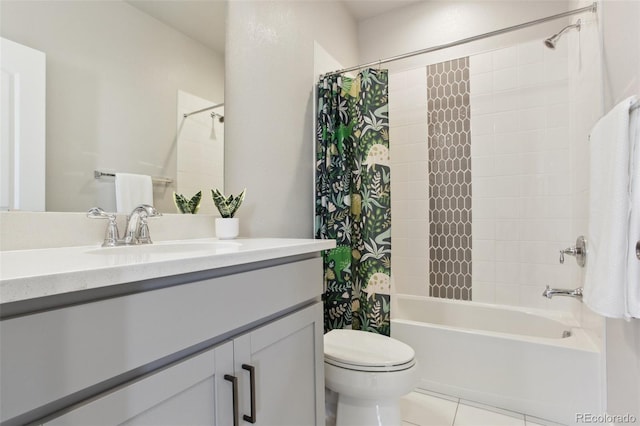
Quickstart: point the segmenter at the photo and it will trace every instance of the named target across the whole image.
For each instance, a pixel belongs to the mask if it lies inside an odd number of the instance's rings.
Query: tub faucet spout
[[[583,289],[582,287],[571,290],[572,289],[552,289],[547,285],[542,295],[544,297],[550,299],[556,296],[563,296],[576,298],[581,300],[583,295]]]

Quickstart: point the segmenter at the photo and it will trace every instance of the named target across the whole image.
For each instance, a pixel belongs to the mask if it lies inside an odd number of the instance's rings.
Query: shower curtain
[[[391,236],[388,99],[388,74],[386,70],[364,69],[354,78],[343,75],[324,76],[318,83],[318,101],[316,135],[316,193],[315,220],[316,238],[337,240],[337,248],[323,253],[325,291],[323,296],[325,332],[337,328],[350,328],[390,335],[390,300]]]

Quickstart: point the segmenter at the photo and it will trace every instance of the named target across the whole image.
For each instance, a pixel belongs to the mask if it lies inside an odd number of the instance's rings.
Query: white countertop
[[[277,238],[222,240],[209,238],[175,241],[157,242],[151,245],[102,248],[98,245],[90,246],[8,251],[0,251],[0,304],[138,281],[238,265],[316,252],[335,247],[335,240],[291,239],[281,239]]]

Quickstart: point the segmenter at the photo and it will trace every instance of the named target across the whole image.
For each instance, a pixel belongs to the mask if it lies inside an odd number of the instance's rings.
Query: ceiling
[[[413,4],[424,0],[341,0],[345,5],[356,21],[360,21],[389,12],[393,10],[402,8],[411,4]]]
[[[219,53],[224,54],[225,36],[225,22],[227,1],[217,0],[210,0],[206,1],[198,0],[165,1],[151,0],[124,0],[129,4],[168,25]]]
[[[147,0],[124,0],[129,4],[149,15],[170,26],[219,53],[224,54],[225,36],[225,21],[227,0],[181,0],[169,1]],[[424,0],[341,0],[357,22]]]

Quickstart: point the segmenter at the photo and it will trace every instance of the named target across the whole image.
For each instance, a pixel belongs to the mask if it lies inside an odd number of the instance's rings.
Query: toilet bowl
[[[362,331],[341,329],[328,332],[324,337],[325,386],[338,394],[336,426],[401,426],[400,405],[400,398],[413,390],[417,383],[415,352],[412,348],[404,343],[389,337]]]

